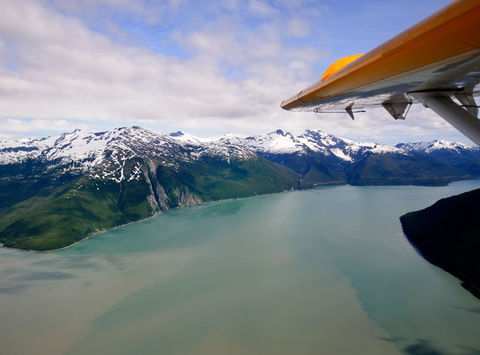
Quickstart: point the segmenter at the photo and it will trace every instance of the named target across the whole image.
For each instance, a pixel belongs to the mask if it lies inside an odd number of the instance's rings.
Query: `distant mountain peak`
[[[452,152],[475,151],[479,149],[460,143],[455,143],[444,140],[435,140],[430,142],[402,143],[392,146],[373,143],[361,143],[335,136],[318,130],[308,129],[298,135],[279,129],[266,134],[246,137],[230,134],[217,138],[202,138],[180,131],[164,134],[157,133],[137,126],[115,128],[109,131],[95,132],[79,129],[59,135],[39,139],[25,138],[15,141],[0,141],[0,164],[9,164],[35,158],[67,164],[73,163],[77,169],[88,170],[108,159],[116,159],[119,165],[122,159],[154,157],[177,164],[182,161],[191,161],[206,155],[222,157],[226,159],[237,157],[251,158],[254,154],[290,154],[303,155],[313,153],[337,159],[339,163],[353,163],[370,154],[396,154],[411,155],[412,153],[431,154],[435,152]]]
[[[473,147],[463,143],[456,142],[452,142],[447,140],[441,139],[437,139],[427,142],[400,143],[395,146],[401,148],[412,151],[427,153],[431,153],[435,151],[446,150],[454,151],[458,152],[461,150],[478,150],[478,147]]]
[[[148,159],[165,162],[172,166],[178,166],[184,162],[190,162],[209,156],[230,161],[230,159],[250,159],[257,156],[254,152],[244,146],[229,142],[216,141],[208,142],[189,134],[176,132],[173,136],[158,133],[136,126],[117,128],[103,132],[93,132],[79,129],[56,136],[39,139],[23,139],[15,141],[6,141],[0,142],[0,165],[20,163],[30,159],[38,159],[80,173],[96,170],[99,166],[108,166],[109,170],[102,168],[103,174],[91,173],[95,176],[109,176],[112,180],[127,178],[120,174],[125,161],[137,158]],[[110,173],[117,170],[119,173]]]

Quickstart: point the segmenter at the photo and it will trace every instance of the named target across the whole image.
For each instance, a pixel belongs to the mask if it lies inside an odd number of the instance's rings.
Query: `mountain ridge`
[[[160,134],[133,125],[102,132],[75,131],[51,137],[36,139],[31,138],[0,142],[0,240],[5,246],[36,250],[49,250],[64,247],[99,231],[143,219],[175,207],[190,206],[210,201],[313,187],[326,184],[410,184],[441,185],[455,180],[480,177],[480,149],[452,144],[450,150],[438,150],[455,162],[452,166],[443,163],[428,151],[370,143],[358,143],[318,131],[308,130],[297,136],[280,130],[257,136],[243,137],[228,135],[216,138],[200,138],[181,132]]]
[[[227,134],[223,136],[210,138],[201,138],[181,131],[173,132],[168,134],[158,133],[136,126],[115,128],[110,131],[95,132],[77,129],[57,136],[51,136],[43,138],[24,138],[17,140],[6,140],[0,141],[0,165],[18,162],[27,157],[36,157],[35,152],[42,154],[48,159],[54,159],[58,157],[66,158],[70,157],[74,160],[86,160],[86,153],[94,153],[107,147],[100,144],[88,144],[92,142],[110,143],[121,136],[156,143],[162,145],[174,143],[202,146],[210,149],[210,154],[220,154],[214,148],[223,149],[227,146],[246,147],[256,152],[273,154],[296,153],[303,152],[307,149],[335,156],[340,159],[353,162],[359,154],[367,152],[375,154],[398,153],[407,155],[416,152],[428,155],[434,151],[445,150],[456,152],[479,152],[480,148],[443,140],[435,140],[428,142],[400,143],[391,146],[383,144],[367,142],[362,143],[328,134],[321,131],[308,129],[296,136],[289,132],[284,132],[280,129],[263,135],[243,136]],[[87,144],[77,144],[79,140],[88,140]],[[72,149],[72,154],[68,155],[68,147],[77,149]],[[58,152],[62,150],[66,154],[62,156]],[[232,152],[223,151],[225,156]],[[87,147],[91,149],[87,151],[81,149]],[[63,142],[65,142],[63,146],[57,147]]]

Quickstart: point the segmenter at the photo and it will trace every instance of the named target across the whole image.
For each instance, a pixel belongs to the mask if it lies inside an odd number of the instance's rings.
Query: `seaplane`
[[[347,113],[353,120],[357,112],[363,112],[370,107],[381,106],[396,120],[404,120],[412,104],[419,103],[432,110],[456,128],[476,144],[480,146],[480,121],[475,97],[479,96],[480,70],[480,0],[457,0],[430,16],[367,53],[352,55],[334,62],[325,72],[320,81],[281,102],[281,107],[286,110],[324,113],[341,111]]]

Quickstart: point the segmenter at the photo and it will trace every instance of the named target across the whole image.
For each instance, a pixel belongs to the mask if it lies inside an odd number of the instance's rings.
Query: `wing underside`
[[[357,59],[336,73],[281,103],[283,109],[299,111],[334,112],[344,109],[353,119],[355,110],[378,106],[382,106],[396,119],[404,119],[412,103],[419,102],[432,109],[480,145],[480,120],[476,119],[478,108],[474,98],[480,94],[480,13],[480,2],[476,0],[462,0],[455,2],[387,42]],[[450,119],[453,114],[462,116],[461,121],[469,121],[466,126],[458,123],[456,118]],[[466,117],[458,108],[467,113]]]

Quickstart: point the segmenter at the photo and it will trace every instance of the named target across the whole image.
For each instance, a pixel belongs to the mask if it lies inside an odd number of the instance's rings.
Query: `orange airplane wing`
[[[281,107],[287,110],[326,112],[333,110],[346,110],[353,119],[354,109],[381,105],[396,119],[404,119],[412,103],[420,102],[434,111],[480,146],[480,120],[476,117],[479,111],[473,96],[478,96],[480,79],[480,0],[458,0],[364,55],[357,55],[344,58],[334,63],[327,70],[320,81],[281,103]]]

